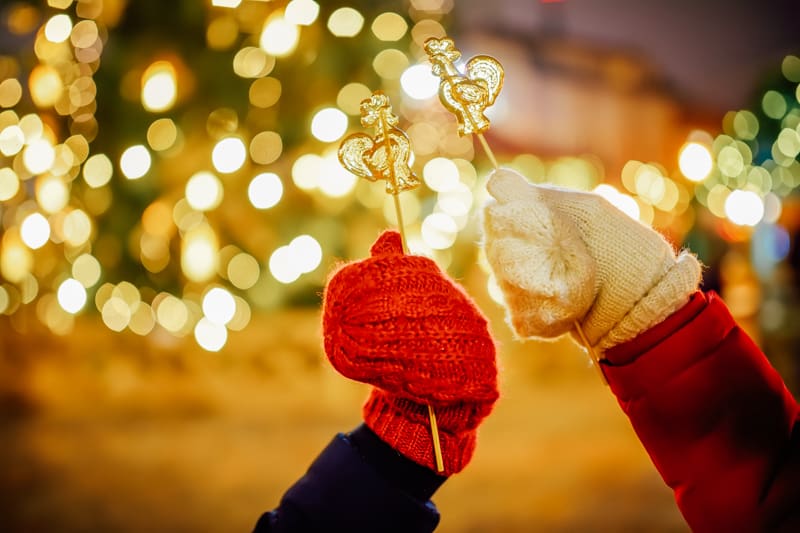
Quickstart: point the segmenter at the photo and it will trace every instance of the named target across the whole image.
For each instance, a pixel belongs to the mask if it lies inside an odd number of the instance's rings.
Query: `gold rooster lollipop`
[[[411,147],[409,139],[403,131],[397,127],[400,119],[393,113],[390,101],[384,93],[376,91],[369,98],[362,101],[360,106],[362,126],[375,129],[375,135],[371,136],[363,133],[355,133],[344,139],[340,146],[338,153],[339,160],[347,170],[370,181],[386,180],[386,193],[393,195],[399,228],[404,250],[407,254],[407,248],[398,194],[402,191],[416,188],[421,183],[409,166],[409,158],[411,154]]]
[[[490,125],[490,121],[484,114],[487,107],[493,104],[502,87],[504,79],[504,71],[502,65],[495,59],[487,55],[479,55],[472,58],[466,64],[466,75],[461,74],[453,64],[461,57],[460,51],[456,49],[453,40],[448,38],[429,38],[424,44],[424,48],[430,59],[433,73],[440,77],[439,95],[441,103],[458,119],[458,131],[461,136],[471,133],[476,134],[494,167],[498,168],[497,162],[482,134]]]
[[[421,183],[410,167],[411,144],[405,133],[397,127],[399,119],[393,112],[390,101],[384,93],[376,91],[369,98],[362,101],[360,106],[362,126],[375,129],[375,136],[359,133],[352,134],[343,140],[338,151],[339,160],[347,170],[370,181],[385,180],[387,193],[393,196],[400,235],[404,253],[408,253],[399,198],[399,192],[416,188]],[[437,471],[442,472],[444,468],[437,422],[433,407],[429,403],[428,410]]]

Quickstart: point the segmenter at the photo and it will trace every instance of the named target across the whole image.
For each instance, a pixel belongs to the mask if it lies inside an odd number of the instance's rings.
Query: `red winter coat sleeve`
[[[674,491],[678,505],[690,527],[696,532],[773,531],[800,531],[800,420],[798,405],[762,352],[735,322],[721,299],[714,293],[697,293],[685,307],[660,324],[636,338],[607,352],[604,370],[611,388],[663,479]]]

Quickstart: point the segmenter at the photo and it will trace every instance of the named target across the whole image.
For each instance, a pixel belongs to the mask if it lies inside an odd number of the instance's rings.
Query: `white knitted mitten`
[[[677,256],[671,245],[656,231],[631,218],[597,194],[550,186],[534,185],[515,172],[507,169],[494,171],[488,183],[488,190],[493,197],[484,208],[484,244],[486,255],[504,295],[508,318],[516,334],[522,337],[554,338],[574,329],[576,322],[580,325],[590,344],[602,350],[631,339],[658,323],[683,306],[698,287],[701,275],[701,266],[695,256],[685,251]]]

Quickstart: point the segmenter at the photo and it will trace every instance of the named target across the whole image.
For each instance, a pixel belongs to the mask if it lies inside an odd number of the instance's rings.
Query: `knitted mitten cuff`
[[[603,337],[596,345],[602,350],[630,340],[659,323],[684,306],[697,289],[699,285],[702,273],[702,266],[695,256],[688,252],[682,252],[678,257],[676,262],[653,288],[632,308],[630,312]]]
[[[393,396],[379,389],[373,389],[363,408],[364,422],[378,437],[407,458],[436,472],[434,450],[427,406]],[[455,432],[448,428],[463,426],[465,419],[466,404],[458,404],[451,406],[435,408],[444,468],[442,475],[448,476],[459,472],[465,468],[473,456],[476,443],[476,430],[479,420],[488,414],[491,406],[481,409],[480,417],[473,417],[475,421],[469,429],[460,429]]]

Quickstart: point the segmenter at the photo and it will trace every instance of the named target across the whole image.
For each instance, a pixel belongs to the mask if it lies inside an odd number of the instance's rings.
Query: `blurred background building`
[[[486,137],[501,165],[516,168],[532,180],[598,191],[630,215],[656,227],[678,246],[689,246],[707,264],[704,287],[718,291],[797,394],[800,389],[798,288],[800,213],[796,190],[800,182],[800,8],[792,0],[641,2],[634,0],[437,0],[375,1],[253,0],[18,0],[0,5],[0,498],[5,531],[228,531],[250,529],[259,513],[273,506],[335,432],[355,427],[366,391],[327,367],[319,338],[319,296],[332,264],[365,256],[378,232],[397,223],[383,184],[360,180],[341,168],[335,153],[346,134],[361,130],[359,103],[377,89],[388,94],[414,147],[413,167],[425,184],[400,196],[411,251],[430,256],[462,282],[487,313],[502,344],[503,398],[483,431],[474,465],[444,486],[435,500],[444,514],[440,531],[686,531],[675,505],[613,400],[573,343],[515,342],[504,323],[498,292],[476,245],[489,161],[471,137],[459,137],[455,118],[442,108],[422,44],[428,37],[452,36],[465,59],[480,53],[495,56],[505,67],[505,86],[488,113],[493,124]]]

